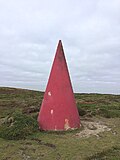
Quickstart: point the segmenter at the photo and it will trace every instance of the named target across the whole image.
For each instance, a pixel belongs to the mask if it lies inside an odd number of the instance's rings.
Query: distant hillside
[[[25,113],[30,113],[39,111],[43,97],[43,94],[45,93],[38,91],[34,91],[25,89],[21,89],[4,87],[0,87],[0,116],[1,116],[6,113],[7,114],[10,112],[14,112],[15,109],[20,110]],[[86,115],[90,116],[95,115],[100,115],[106,117],[120,117],[120,95],[101,94],[82,94],[76,93],[75,96],[76,102],[79,112],[80,115],[82,116]]]

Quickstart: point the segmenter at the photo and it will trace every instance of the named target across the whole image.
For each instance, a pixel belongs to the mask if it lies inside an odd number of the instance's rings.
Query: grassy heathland
[[[76,101],[78,109],[81,119],[81,123],[86,120],[87,121],[100,122],[105,124],[111,130],[109,131],[101,132],[97,135],[92,135],[88,137],[82,137],[78,135],[84,130],[84,125],[79,130],[63,132],[46,132],[38,130],[37,117],[43,97],[43,92],[33,91],[20,89],[10,88],[5,88],[1,87],[0,90],[0,160],[120,160],[120,95],[94,94],[75,94]]]

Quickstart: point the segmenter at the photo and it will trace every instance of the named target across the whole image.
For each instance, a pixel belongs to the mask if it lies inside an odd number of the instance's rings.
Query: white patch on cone
[[[57,131],[57,126],[55,124],[55,131]]]
[[[53,114],[53,108],[51,111],[51,114]]]
[[[48,95],[49,96],[51,96],[51,92],[49,90]]]

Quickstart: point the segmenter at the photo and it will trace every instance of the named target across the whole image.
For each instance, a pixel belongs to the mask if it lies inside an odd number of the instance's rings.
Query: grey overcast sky
[[[8,86],[40,90],[44,91],[46,87],[47,82],[50,71],[55,53],[56,47],[59,39],[62,40],[67,61],[73,86],[74,92],[85,92],[89,93],[91,92],[120,94],[120,0],[59,0],[61,1],[53,0],[0,0],[0,86]]]

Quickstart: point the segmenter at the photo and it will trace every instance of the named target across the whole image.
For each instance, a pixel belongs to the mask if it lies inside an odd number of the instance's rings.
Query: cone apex
[[[62,44],[62,40],[59,40],[59,44]]]

